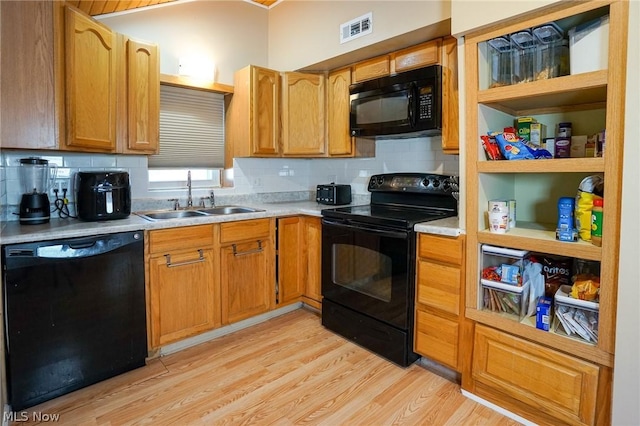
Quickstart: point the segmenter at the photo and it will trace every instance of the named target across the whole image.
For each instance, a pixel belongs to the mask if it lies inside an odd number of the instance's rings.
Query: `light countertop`
[[[215,215],[153,221],[146,220],[134,214],[124,219],[96,222],[86,222],[75,219],[51,219],[50,223],[39,225],[22,225],[17,221],[3,222],[0,237],[0,244],[9,244],[90,236],[111,233],[170,228],[205,224],[284,216],[299,215],[321,216],[321,210],[333,206],[321,205],[312,201],[293,201],[267,204],[247,203],[246,205],[255,208],[265,210],[260,212],[245,213],[226,215]],[[414,228],[416,232],[450,236],[458,236],[462,232],[458,227],[458,218],[454,217],[418,224]]]

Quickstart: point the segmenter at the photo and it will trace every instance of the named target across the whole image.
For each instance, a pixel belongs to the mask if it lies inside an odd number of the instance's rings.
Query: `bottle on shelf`
[[[591,241],[593,245],[600,247],[602,243],[602,228],[603,210],[603,206],[604,200],[599,198],[595,198],[593,202],[592,214],[591,229]]]

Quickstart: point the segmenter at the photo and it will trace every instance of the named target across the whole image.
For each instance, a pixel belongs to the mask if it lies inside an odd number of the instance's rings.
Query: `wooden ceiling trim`
[[[92,16],[100,15],[128,10],[172,2],[177,0],[67,0],[66,3],[75,7]],[[254,3],[269,7],[276,3],[279,0],[252,0]]]

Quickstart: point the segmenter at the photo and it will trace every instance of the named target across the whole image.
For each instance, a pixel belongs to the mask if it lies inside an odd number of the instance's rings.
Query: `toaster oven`
[[[317,185],[316,194],[316,201],[321,204],[332,205],[342,205],[351,203],[351,185],[339,184],[332,183],[328,184]]]

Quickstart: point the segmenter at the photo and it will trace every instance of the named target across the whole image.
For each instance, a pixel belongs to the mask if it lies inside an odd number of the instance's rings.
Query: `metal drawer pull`
[[[257,240],[258,246],[258,248],[242,252],[238,252],[237,249],[236,244],[232,244],[233,254],[235,256],[247,255],[249,254],[258,253],[263,251],[262,243],[261,240]]]
[[[198,249],[199,257],[198,259],[194,260],[186,261],[178,263],[172,263],[171,260],[171,256],[170,254],[166,254],[164,255],[166,259],[166,266],[171,268],[174,267],[182,266],[197,263],[204,262],[205,258],[203,254],[203,249]]]

